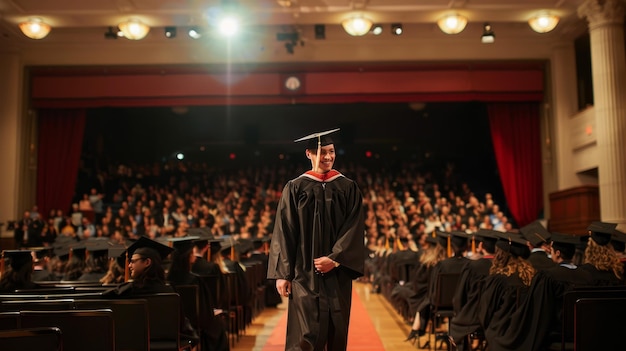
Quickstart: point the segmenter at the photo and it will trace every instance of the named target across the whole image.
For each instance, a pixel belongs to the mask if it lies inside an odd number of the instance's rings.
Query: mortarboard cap
[[[111,245],[108,240],[104,239],[92,239],[94,240],[90,240],[86,241],[85,246],[87,251],[94,256],[104,256],[108,255],[108,251]]]
[[[32,264],[32,254],[30,250],[4,250],[2,253],[2,259],[9,258],[9,263],[12,269],[16,271],[28,264]]]
[[[340,130],[339,128],[330,130],[327,131],[314,133],[303,137],[296,140],[293,142],[299,142],[304,141],[306,144],[306,149],[317,149],[319,144],[321,146],[326,146],[334,143],[332,139],[329,134],[333,133]]]
[[[126,247],[121,245],[114,245],[108,248],[108,255],[109,259],[115,259],[117,260],[117,264],[121,267],[125,267],[126,263]]]
[[[180,253],[187,251],[192,249],[196,240],[200,239],[200,237],[198,236],[186,236],[184,237],[180,237],[170,238],[169,237],[168,242],[172,243],[173,248]]]
[[[530,251],[527,245],[527,240],[518,234],[514,233],[507,232],[499,234],[499,239],[496,244],[497,247],[511,254],[516,257],[521,257],[525,259],[529,257]]]
[[[436,233],[434,230],[433,232],[424,234],[426,236],[424,241],[434,246],[437,245],[438,241],[437,238]]]
[[[210,250],[211,254],[215,254],[221,251],[221,244],[223,241],[223,239],[219,238],[216,238],[212,239],[208,239],[208,243],[210,247]]]
[[[436,234],[437,241],[440,245],[444,247],[444,248],[447,247],[448,237],[449,239],[450,235],[449,233],[437,230],[436,231],[435,230]]]
[[[539,221],[535,221],[521,228],[520,227],[520,231],[523,235],[525,239],[531,243],[534,247],[538,247],[545,243],[549,243],[551,235],[547,230]]]
[[[574,256],[577,245],[579,245],[581,240],[579,235],[566,234],[560,233],[553,233],[551,238],[552,242],[552,246],[554,250],[559,250],[565,259],[570,259]]]
[[[451,237],[451,244],[458,248],[462,248],[467,246],[468,241],[470,237],[467,233],[459,231],[454,231],[450,233]]]
[[[612,245],[615,251],[619,253],[623,253],[626,249],[626,233],[623,232],[619,230],[615,229],[612,235],[611,242]]]
[[[498,240],[498,237],[497,232],[490,230],[480,228],[475,234],[476,237],[478,241],[488,241],[494,243]]]
[[[146,258],[150,258],[154,260],[158,258],[159,262],[164,259],[175,249],[156,241],[149,239],[148,237],[142,236],[136,241],[130,245],[127,249],[130,258],[135,254],[141,255]]]
[[[607,245],[611,240],[613,233],[617,226],[618,225],[614,223],[610,223],[595,221],[588,226],[587,230],[590,231],[591,237],[598,245],[603,246]]]
[[[254,250],[254,245],[252,240],[250,239],[240,239],[239,241],[239,245],[238,250],[240,253],[245,254],[253,250]]]
[[[240,245],[232,236],[227,236],[229,237],[225,237],[221,244],[221,248],[220,251],[224,251],[233,247],[237,250],[239,249]]]
[[[53,248],[51,247],[31,247],[33,248],[29,248],[35,255],[35,259],[39,260],[45,257],[51,257],[53,254]]]
[[[78,242],[71,245],[70,246],[71,255],[80,259],[84,259],[86,258],[86,254],[87,248],[85,243],[83,242]]]

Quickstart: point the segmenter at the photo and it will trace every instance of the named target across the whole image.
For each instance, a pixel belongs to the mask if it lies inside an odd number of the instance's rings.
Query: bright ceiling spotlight
[[[51,29],[50,25],[44,23],[41,18],[31,18],[26,21],[19,24],[19,27],[23,34],[29,38],[34,39],[42,39],[46,37],[49,33]]]
[[[481,42],[490,44],[495,42],[495,34],[492,29],[491,25],[489,23],[485,23],[484,25],[484,29],[483,33],[481,37]]]
[[[447,34],[457,34],[463,31],[467,24],[467,18],[463,16],[456,14],[450,14],[445,16],[438,20],[437,24],[441,31]]]
[[[403,34],[403,28],[402,24],[398,23],[395,23],[391,25],[391,33],[397,36]]]
[[[175,38],[177,34],[177,28],[175,27],[165,27],[164,30],[164,34],[166,38]]]
[[[360,16],[353,16],[348,18],[342,22],[342,27],[349,35],[354,36],[362,36],[368,33],[373,24],[373,22],[367,18]]]
[[[377,24],[372,27],[371,32],[374,36],[375,35],[379,36],[378,35],[382,34],[383,30],[383,29],[382,25],[378,24]]]
[[[237,17],[230,15],[232,16],[226,16],[220,20],[218,27],[221,34],[227,37],[232,37],[238,33],[239,29],[239,20]]]
[[[558,16],[547,13],[541,13],[528,20],[529,25],[535,32],[540,33],[546,33],[552,31],[556,27],[560,20]]]
[[[202,37],[202,34],[199,28],[195,27],[193,27],[189,29],[188,34],[192,39],[198,39]]]
[[[137,19],[130,19],[129,21],[123,22],[118,25],[119,29],[123,32],[125,38],[132,40],[140,40],[144,38],[148,34],[150,27]]]

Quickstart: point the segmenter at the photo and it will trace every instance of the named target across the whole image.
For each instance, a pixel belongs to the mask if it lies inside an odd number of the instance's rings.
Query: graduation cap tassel
[[[125,255],[125,270],[124,281],[127,282],[129,281],[130,276],[129,265],[129,261],[128,252],[126,252]]]
[[[207,251],[206,256],[207,254],[207,261],[211,262],[211,244],[209,241],[208,246],[209,249]]]
[[[404,246],[401,242],[399,238],[397,238],[397,245],[399,249],[400,250],[404,250]]]
[[[476,253],[476,250],[475,237],[476,236],[472,235],[472,240],[471,247],[472,253]]]
[[[389,250],[390,246],[389,243],[389,239],[387,236],[385,239],[385,249],[388,250]]]
[[[451,240],[450,236],[448,236],[447,241],[447,258],[452,257],[452,255]]]
[[[318,136],[318,144],[316,156],[316,163],[314,171],[317,172],[319,168],[319,165],[321,153],[321,136]]]
[[[235,250],[234,243],[232,247],[231,245],[231,260],[236,261],[238,261],[237,257],[235,255]]]

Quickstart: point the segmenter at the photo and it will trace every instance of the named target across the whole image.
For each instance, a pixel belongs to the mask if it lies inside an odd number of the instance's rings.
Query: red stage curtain
[[[86,113],[85,109],[44,109],[39,111],[39,122],[37,178],[37,203],[41,214],[46,217],[51,209],[61,209],[66,213],[70,209],[72,198],[75,192],[77,174],[82,148],[85,125]]]
[[[524,226],[537,219],[543,207],[542,173],[540,123],[540,108],[538,103],[488,103],[488,112],[493,146],[503,188],[509,209],[519,227]]]

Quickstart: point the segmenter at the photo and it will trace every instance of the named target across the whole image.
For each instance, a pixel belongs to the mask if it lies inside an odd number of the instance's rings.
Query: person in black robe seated
[[[110,246],[108,240],[96,239],[98,240],[89,240],[85,243],[87,251],[89,255],[86,260],[86,266],[83,274],[77,280],[82,281],[98,282],[106,275],[108,268],[108,250]]]
[[[433,273],[437,264],[447,259],[447,255],[446,251],[448,246],[448,239],[451,234],[441,231],[435,231],[437,244],[432,252],[428,252],[421,256],[420,261],[420,270],[417,274],[421,276],[419,279],[420,283],[416,285],[416,291],[415,295],[411,297],[410,304],[415,306],[416,313],[413,322],[411,331],[405,340],[413,342],[426,333],[430,303],[430,287],[433,277],[437,277]],[[432,241],[432,237],[426,239]]]
[[[32,281],[36,282],[43,281],[54,281],[58,280],[55,274],[51,272],[49,265],[50,259],[51,254],[52,256],[52,247],[47,248],[41,248],[33,250],[35,258],[33,265]]]
[[[253,245],[253,249],[250,255],[250,259],[260,261],[263,265],[263,272],[267,272],[268,263],[269,259],[268,254],[268,246],[270,239],[268,235],[261,238],[257,237],[252,239]],[[275,307],[282,302],[282,298],[278,293],[274,280],[267,279],[264,274],[262,283],[265,287],[264,292],[264,296],[265,300],[264,303],[266,307]]]
[[[2,272],[2,276],[0,280],[0,292],[5,293],[13,293],[17,290],[34,289],[39,286],[32,281],[33,261],[31,250],[4,250],[1,255],[2,262],[0,262],[3,270],[6,266],[5,258],[9,260],[8,265],[9,269]]]
[[[76,281],[81,276],[82,276],[86,267],[86,247],[84,243],[79,242],[77,243],[72,243],[69,248],[69,259],[67,264],[65,267],[65,271],[62,280],[65,281]]]
[[[613,248],[617,254],[625,269],[626,267],[626,233],[619,230],[615,229],[612,236],[611,243]],[[623,284],[626,284],[626,278],[623,274],[622,279]]]
[[[244,307],[244,320],[249,321],[251,317],[252,308],[251,289],[244,269],[238,260],[240,253],[240,244],[231,235],[222,243],[221,254],[223,263],[229,273],[234,274],[237,282],[237,290],[230,298],[231,300],[229,306],[236,306],[237,302]]]
[[[617,225],[612,223],[598,222],[594,222],[587,228],[590,233],[585,251],[583,265],[579,268],[589,272],[594,277],[593,285],[600,286],[606,286],[623,285],[623,277],[624,267],[618,255],[610,244],[613,233]]]
[[[454,317],[450,320],[449,331],[451,342],[456,343],[458,351],[462,351],[470,347],[464,342],[466,336],[480,329],[480,322],[478,318],[478,312],[481,295],[484,285],[484,280],[489,274],[496,247],[495,246],[498,239],[498,233],[491,230],[481,229],[473,235],[478,244],[476,252],[480,258],[469,261],[463,268],[457,288],[453,300]]]
[[[526,296],[529,287],[536,271],[526,259],[530,254],[526,239],[522,238],[519,234],[506,232],[499,235],[499,239],[496,244],[496,250],[490,271],[490,275],[485,279],[484,289],[481,297],[478,315],[490,350],[505,350],[500,345],[510,345],[510,340],[500,340],[505,337],[511,323],[511,316],[519,307]]]
[[[165,272],[162,265],[163,261],[174,249],[146,237],[142,236],[135,242],[126,249],[129,259],[130,277],[132,281],[122,284],[120,286],[105,293],[108,297],[109,294],[126,297],[146,295],[157,293],[162,293],[175,292],[171,286],[166,285]]]
[[[528,225],[520,228],[520,231],[528,242],[531,251],[528,261],[536,270],[543,270],[552,268],[556,265],[549,255],[550,249],[550,239],[551,235],[538,220]]]

